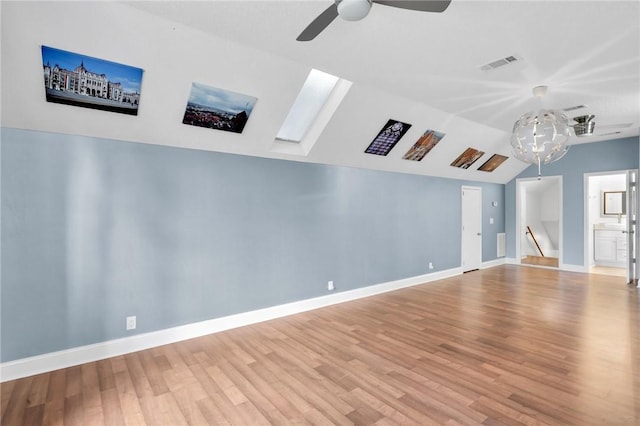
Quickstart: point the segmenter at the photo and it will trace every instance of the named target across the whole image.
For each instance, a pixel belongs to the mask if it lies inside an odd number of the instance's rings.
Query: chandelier
[[[541,175],[541,165],[551,163],[558,160],[564,156],[570,147],[566,143],[570,136],[570,128],[569,121],[565,114],[561,111],[550,109],[539,109],[522,115],[515,123],[510,141],[513,155],[518,159],[529,164],[538,164],[538,179]],[[538,86],[533,89],[534,96],[541,97],[546,93],[547,86]]]

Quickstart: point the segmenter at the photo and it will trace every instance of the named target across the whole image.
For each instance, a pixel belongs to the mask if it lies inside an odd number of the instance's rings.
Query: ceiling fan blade
[[[324,30],[338,15],[337,4],[333,3],[305,28],[300,35],[295,39],[298,41],[308,41],[312,40]]]
[[[599,125],[599,129],[601,130],[608,129],[627,128],[632,126],[634,124],[632,123],[620,123],[616,124],[611,124]]]
[[[380,4],[405,9],[418,11],[439,13],[446,10],[451,2],[451,0],[373,0],[371,2]]]

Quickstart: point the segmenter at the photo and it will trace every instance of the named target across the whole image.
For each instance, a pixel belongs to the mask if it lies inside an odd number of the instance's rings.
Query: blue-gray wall
[[[483,188],[483,262],[496,259],[496,233],[504,231],[504,185],[490,184],[242,156],[5,128],[1,135],[1,250],[1,362],[132,335],[124,331],[126,315],[137,315],[138,334],[327,294],[326,281],[335,280],[337,292],[429,273],[427,266],[432,261],[436,271],[460,267],[461,185],[472,184]],[[491,201],[499,201],[499,208],[491,207]]]
[[[599,172],[637,169],[639,164],[639,138],[626,138],[611,141],[581,144],[572,146],[569,151],[561,160],[542,167],[542,176],[563,176],[562,200],[563,204],[563,263],[574,265],[584,265],[584,174]],[[538,173],[537,166],[531,166],[507,184],[505,189],[507,246],[507,257],[515,257],[516,249],[515,245],[516,207],[516,179],[536,177]]]

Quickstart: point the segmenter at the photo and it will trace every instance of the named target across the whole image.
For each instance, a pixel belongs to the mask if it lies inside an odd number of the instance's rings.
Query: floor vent
[[[506,234],[504,233],[498,233],[497,236],[497,257],[505,257],[506,253]]]

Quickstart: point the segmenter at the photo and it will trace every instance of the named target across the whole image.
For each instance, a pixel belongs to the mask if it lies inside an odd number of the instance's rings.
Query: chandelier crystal
[[[547,164],[558,160],[564,156],[570,147],[566,143],[570,136],[569,120],[563,112],[550,109],[540,109],[522,115],[519,120],[515,122],[510,142],[513,154],[518,159],[526,163],[538,165],[538,174],[540,178],[540,169],[542,164]]]

